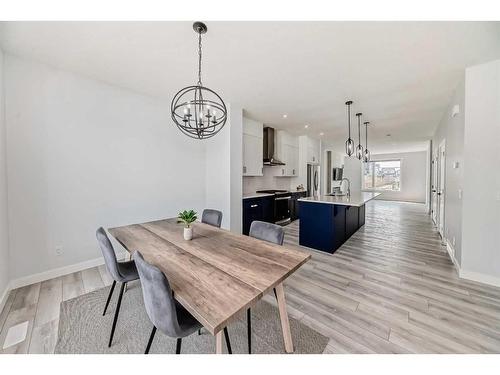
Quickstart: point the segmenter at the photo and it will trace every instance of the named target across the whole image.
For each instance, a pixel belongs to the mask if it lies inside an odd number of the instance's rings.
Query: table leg
[[[221,354],[223,353],[222,349],[223,335],[223,330],[221,330],[215,335],[216,341],[216,354]]]
[[[286,309],[286,304],[283,283],[280,283],[275,287],[278,306],[280,317],[283,336],[285,347],[285,351],[288,353],[293,353],[294,350],[293,345],[290,327],[288,316]]]

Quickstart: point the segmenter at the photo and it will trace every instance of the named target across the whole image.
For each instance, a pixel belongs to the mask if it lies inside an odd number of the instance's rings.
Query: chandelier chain
[[[201,32],[199,32],[199,41],[198,45],[199,49],[199,58],[198,77],[198,85],[201,86],[202,86],[201,76],[202,70],[201,66],[202,64],[202,39]]]

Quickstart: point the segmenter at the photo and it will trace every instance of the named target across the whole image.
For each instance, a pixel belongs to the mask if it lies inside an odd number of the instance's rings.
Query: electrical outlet
[[[458,192],[458,198],[461,199],[462,199],[462,189],[459,189]]]
[[[55,249],[55,255],[57,256],[61,256],[63,253],[63,248],[60,244],[59,246],[56,246]]]

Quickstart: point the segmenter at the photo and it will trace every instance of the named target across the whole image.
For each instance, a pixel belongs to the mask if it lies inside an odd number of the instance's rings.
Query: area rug
[[[117,300],[118,288],[115,288],[115,293],[105,316],[101,316],[109,291],[109,286],[61,303],[58,337],[55,353],[84,354],[143,353],[147,344],[152,325],[145,311],[140,282],[136,281],[129,284],[123,298],[113,344],[109,349],[107,345]],[[252,310],[252,352],[256,354],[275,354],[284,353],[284,348],[278,308],[261,300]],[[290,323],[295,353],[311,354],[323,352],[328,342],[328,338],[296,320],[290,317]],[[194,334],[182,340],[182,354],[206,354],[215,352],[215,337],[203,329],[202,335]],[[241,318],[227,326],[234,355],[247,353],[247,337],[246,314],[242,314]],[[157,331],[150,353],[175,354],[176,340]],[[223,349],[227,351],[224,342]]]

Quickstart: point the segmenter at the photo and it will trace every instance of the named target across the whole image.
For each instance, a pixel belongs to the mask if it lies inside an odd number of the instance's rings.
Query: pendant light
[[[226,123],[227,115],[226,105],[220,96],[214,91],[207,87],[203,86],[201,78],[202,54],[202,34],[207,33],[207,28],[205,24],[201,22],[196,22],[192,25],[194,30],[198,35],[198,81],[196,85],[186,87],[177,92],[171,103],[171,117],[181,132],[192,138],[199,139],[204,139],[212,137],[220,131]]]
[[[350,125],[351,127],[351,121],[350,106],[351,106],[353,102],[352,101],[348,101],[345,103],[347,107],[348,127],[348,138],[346,142],[345,141],[346,154],[350,157],[354,152],[354,142],[351,138],[351,130]]]
[[[360,160],[364,159],[363,158],[363,146],[361,145],[360,130],[360,126],[362,113],[356,113],[356,115],[358,119],[358,144],[356,148],[356,157]]]
[[[368,138],[368,131],[367,133],[368,125],[371,123],[369,122],[364,122],[365,128],[365,148],[363,156],[363,160],[365,163],[370,161],[370,151],[369,151],[367,142]]]

